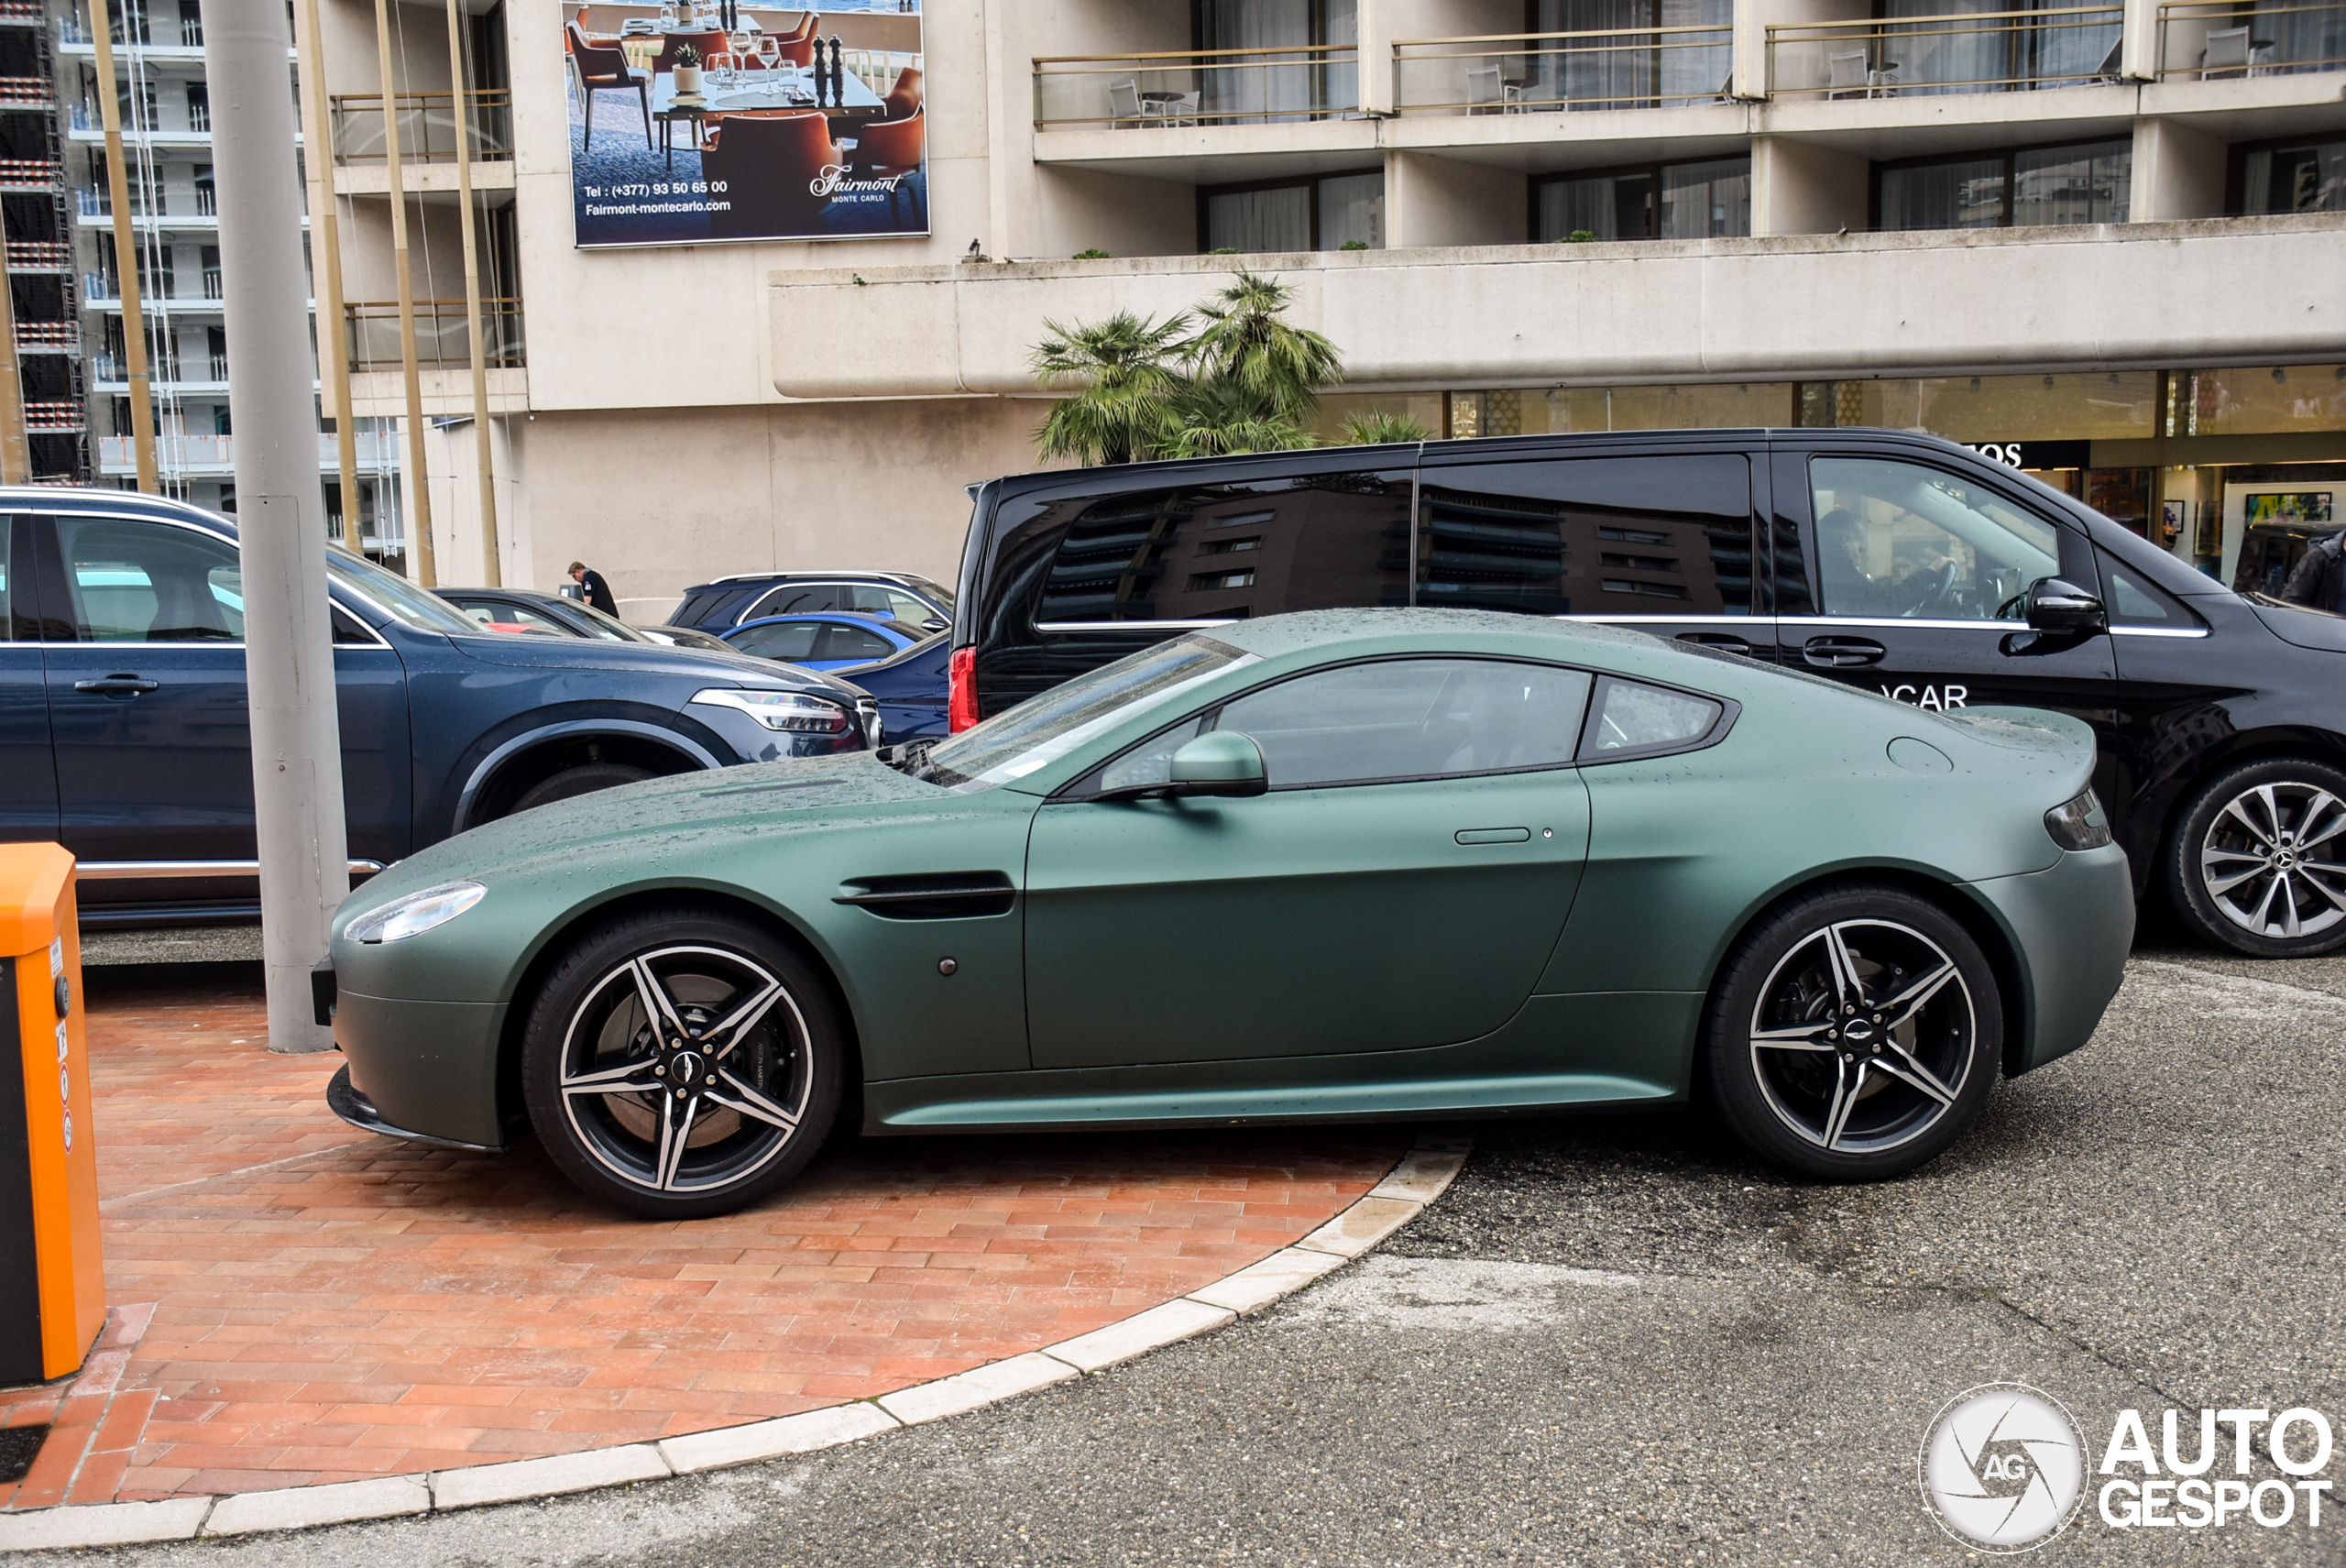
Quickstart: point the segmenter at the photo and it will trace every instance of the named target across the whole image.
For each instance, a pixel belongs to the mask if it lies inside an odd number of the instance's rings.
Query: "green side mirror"
[[[1268,787],[1265,762],[1258,744],[1249,736],[1235,731],[1212,731],[1189,740],[1174,752],[1169,763],[1169,795],[1183,796],[1250,796],[1265,793]]]

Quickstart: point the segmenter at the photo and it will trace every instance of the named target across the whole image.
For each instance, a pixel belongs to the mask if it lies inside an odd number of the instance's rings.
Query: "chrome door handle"
[[[160,683],[128,674],[118,674],[104,678],[77,681],[73,688],[80,693],[115,696],[135,696],[159,689]]]
[[[1741,655],[1749,655],[1752,651],[1750,643],[1738,635],[1718,632],[1689,631],[1677,634],[1675,640],[1695,645]]]
[[[1885,657],[1887,650],[1880,642],[1860,637],[1826,635],[1809,638],[1803,644],[1802,651],[1804,661],[1814,667],[1845,668],[1877,664]]]

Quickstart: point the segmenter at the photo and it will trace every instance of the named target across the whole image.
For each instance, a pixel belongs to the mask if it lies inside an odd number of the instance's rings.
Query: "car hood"
[[[504,817],[450,838],[389,867],[351,895],[343,911],[348,915],[442,883],[560,870],[582,872],[604,852],[621,849],[632,863],[657,864],[664,844],[727,833],[770,835],[797,827],[838,828],[870,809],[874,820],[895,820],[925,805],[950,809],[962,798],[939,785],[914,781],[864,751],[831,757],[790,759],[670,776],[613,788]]]
[[[2259,620],[2279,638],[2297,646],[2317,651],[2346,652],[2346,618],[2260,595],[2244,595]]]
[[[861,689],[820,672],[739,653],[679,648],[657,643],[629,643],[588,639],[493,635],[449,640],[465,655],[485,663],[537,669],[590,669],[640,674],[703,675],[717,683],[729,685],[749,685],[822,692],[853,700]]]

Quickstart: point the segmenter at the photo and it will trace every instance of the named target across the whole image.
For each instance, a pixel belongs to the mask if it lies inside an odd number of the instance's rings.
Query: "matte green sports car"
[[[1749,660],[1587,625],[1471,612],[1402,609],[1295,614],[1197,631],[1092,672],[945,741],[653,781],[515,816],[427,849],[355,893],[335,921],[336,1111],[362,1128],[467,1147],[501,1148],[531,1127],[580,1187],[641,1213],[674,1219],[739,1207],[798,1171],[851,1099],[869,1134],[1468,1115],[1570,1106],[1670,1104],[1706,1082],[1733,1128],[1760,1154],[1824,1179],[1881,1179],[1933,1157],[1974,1119],[1994,1083],[2083,1045],[2117,987],[2133,922],[2128,871],[2088,785],[2095,744],[2082,722],[2030,710],[1935,715]]]

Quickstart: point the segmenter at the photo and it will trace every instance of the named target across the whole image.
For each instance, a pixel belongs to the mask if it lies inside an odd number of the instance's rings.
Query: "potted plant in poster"
[[[679,48],[674,58],[674,92],[676,96],[698,96],[702,90],[702,77],[701,60],[696,49],[689,44]]]

